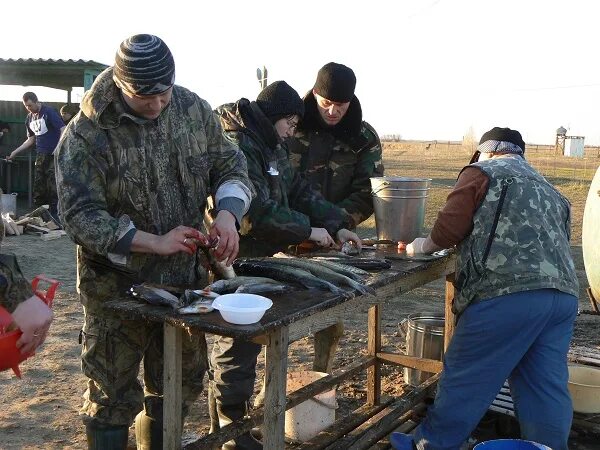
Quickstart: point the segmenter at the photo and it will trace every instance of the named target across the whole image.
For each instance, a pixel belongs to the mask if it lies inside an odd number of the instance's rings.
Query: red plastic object
[[[11,314],[5,309],[0,306],[0,371],[6,370],[11,368],[17,377],[22,378],[18,364],[28,358],[34,355],[35,351],[24,355],[16,348],[16,343],[22,334],[21,330],[4,331],[13,321]],[[33,280],[31,284],[35,294],[45,302],[50,307],[52,307],[55,293],[60,283],[58,281],[48,278],[43,275],[38,275]],[[46,291],[37,288],[40,281],[46,281],[50,286]]]

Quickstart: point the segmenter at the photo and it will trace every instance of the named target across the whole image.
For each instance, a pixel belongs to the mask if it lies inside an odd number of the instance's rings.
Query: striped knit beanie
[[[173,86],[175,78],[175,66],[173,57],[167,45],[158,37],[147,34],[139,34],[128,38],[122,42],[116,54],[113,70],[113,79],[119,88],[129,93],[137,95],[154,95],[162,93]]]

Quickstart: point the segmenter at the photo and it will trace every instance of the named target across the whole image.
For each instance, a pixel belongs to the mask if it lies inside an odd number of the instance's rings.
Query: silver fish
[[[260,294],[270,293],[277,294],[283,293],[288,291],[292,289],[291,286],[282,284],[262,283],[256,284],[241,285],[237,288],[235,292],[239,293]]]
[[[278,280],[301,284],[308,288],[315,288],[326,289],[336,294],[341,295],[348,294],[341,289],[328,281],[317,278],[308,271],[295,267],[278,264],[265,261],[255,260],[238,259],[233,263],[236,270],[243,274],[271,277]]]
[[[270,278],[262,277],[238,276],[230,279],[224,279],[216,281],[209,285],[205,289],[222,294],[233,292],[242,285],[263,284],[268,284],[281,285],[281,283]]]
[[[174,309],[180,308],[181,304],[180,300],[174,295],[163,289],[144,285],[135,285],[130,288],[129,293],[136,298],[140,298],[151,304],[156,305],[168,306]]]
[[[348,286],[363,294],[373,294],[375,293],[374,289],[364,285],[353,279],[324,266],[317,261],[308,259],[294,258],[264,258],[267,262],[292,266],[309,272],[321,279],[335,284]]]
[[[178,309],[177,312],[180,314],[203,314],[208,313],[213,311],[214,309],[212,305],[213,301],[212,299],[200,299],[195,301],[189,305]]]
[[[348,265],[342,263],[338,263],[326,260],[320,259],[302,258],[308,260],[316,261],[323,266],[349,277],[359,282],[363,282],[365,278],[371,275],[367,271]],[[273,256],[279,258],[289,258],[287,259],[294,258],[283,253],[279,253]]]
[[[361,251],[356,245],[353,241],[347,241],[342,244],[341,249],[341,253],[348,255],[353,256],[359,255]]]

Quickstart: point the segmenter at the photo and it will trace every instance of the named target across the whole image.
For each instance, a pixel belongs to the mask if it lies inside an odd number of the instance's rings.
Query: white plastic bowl
[[[572,399],[574,411],[582,413],[595,414],[600,413],[600,369],[591,366],[575,365],[569,365],[569,377],[568,386]]]
[[[233,293],[219,296],[214,301],[212,306],[219,311],[223,319],[230,323],[244,325],[256,323],[262,318],[266,310],[272,306],[272,301],[265,297],[259,295],[243,293]]]

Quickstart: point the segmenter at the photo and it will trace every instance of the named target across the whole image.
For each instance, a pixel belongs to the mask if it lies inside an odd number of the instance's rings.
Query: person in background
[[[459,449],[483,416],[507,378],[523,438],[546,445],[555,450],[566,450],[572,418],[572,405],[568,390],[567,354],[578,307],[578,282],[570,250],[570,203],[524,159],[525,144],[519,131],[495,127],[483,135],[478,147],[479,159],[463,169],[429,236],[415,239],[406,249],[408,254],[428,253],[457,245],[456,292],[452,311],[459,316],[456,329],[444,359],[444,367],[434,403],[412,437],[401,433],[394,433],[390,439],[395,449]]]
[[[57,212],[57,199],[54,160],[53,154],[56,148],[62,132],[65,126],[58,112],[53,108],[42,104],[34,92],[26,92],[23,96],[23,103],[28,113],[25,123],[27,131],[27,139],[6,158],[11,161],[19,154],[35,146],[37,153],[35,161],[35,167],[33,191],[33,203],[36,208],[48,204],[50,213],[55,223],[60,224]]]
[[[10,126],[8,123],[1,121],[0,122],[0,143],[1,145],[4,135],[10,132]]]
[[[382,147],[378,136],[373,127],[363,120],[361,105],[355,94],[356,77],[352,69],[342,64],[331,62],[319,69],[313,89],[304,96],[305,114],[299,125],[297,133],[287,143],[293,168],[304,176],[315,189],[321,191],[325,199],[341,207],[352,219],[348,229],[353,230],[373,214],[370,178],[383,176]],[[343,321],[315,334],[315,358],[312,370],[330,373],[336,348],[343,333]]]
[[[22,354],[28,354],[37,349],[45,340],[53,318],[53,313],[46,303],[34,294],[30,284],[25,278],[14,255],[0,253],[0,306],[11,314],[15,326],[21,330],[22,334],[16,344]],[[0,251],[4,233],[4,223],[0,218]]]
[[[62,106],[60,110],[60,114],[65,126],[68,124],[77,113],[79,111],[78,107],[72,104],[66,104]]]
[[[243,98],[234,103],[222,105],[216,111],[226,135],[244,152],[248,165],[248,173],[256,191],[249,210],[242,222],[240,244],[240,256],[270,256],[285,249],[289,246],[309,240],[322,247],[329,247],[335,244],[334,237],[340,242],[351,240],[360,247],[360,238],[346,228],[353,222],[348,214],[341,208],[329,202],[291,167],[284,141],[293,136],[299,120],[304,115],[304,105],[297,92],[284,81],[275,81],[260,92],[255,103]],[[246,415],[248,402],[253,393],[256,362],[261,346],[252,342],[220,336],[215,342],[211,359],[211,367],[214,372],[210,385],[209,401],[216,400],[216,408],[210,408],[213,429],[228,424]],[[223,450],[232,449],[244,450],[263,448],[249,432],[223,445]]]
[[[132,284],[147,282],[190,288],[206,286],[207,277],[203,267],[197,263],[195,242],[207,243],[207,236],[201,233],[207,196],[213,195],[217,213],[208,234],[219,242],[214,254],[216,259],[230,264],[237,255],[239,238],[237,228],[251,201],[253,189],[248,177],[245,159],[239,149],[224,137],[219,123],[207,102],[192,92],[175,84],[175,64],[170,50],[160,38],[146,33],[127,38],[119,45],[114,65],[100,74],[82,100],[81,109],[69,125],[56,153],[57,178],[61,217],[66,231],[77,244],[78,290],[84,309],[82,369],[88,380],[84,404],[81,410],[90,449],[126,449],[129,425],[134,422],[138,449],[163,449],[163,325],[142,320],[124,320],[102,306],[108,301],[122,299]],[[189,333],[182,338],[182,378],[183,418],[202,390],[202,380],[207,367],[206,341],[203,334]],[[144,388],[138,380],[139,366],[144,361]]]

